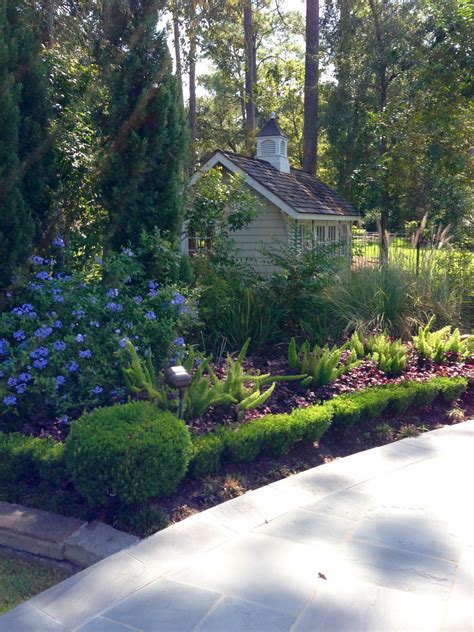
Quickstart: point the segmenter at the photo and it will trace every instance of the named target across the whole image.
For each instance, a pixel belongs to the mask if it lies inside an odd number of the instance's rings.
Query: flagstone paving
[[[472,484],[474,477],[474,419],[329,463],[256,490],[190,518],[112,556],[39,595],[0,618],[0,632],[192,632],[474,632],[474,520]]]

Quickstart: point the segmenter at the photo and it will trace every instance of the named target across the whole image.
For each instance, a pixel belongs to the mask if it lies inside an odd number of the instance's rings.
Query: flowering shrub
[[[150,348],[156,361],[163,362],[173,347],[173,341],[193,315],[183,296],[174,287],[162,287],[155,281],[145,279],[143,269],[129,249],[118,255],[112,255],[105,265],[100,261],[88,278],[67,274],[51,259],[32,256],[30,272],[24,277],[17,279],[14,291],[8,296],[10,304],[0,318],[0,426],[7,430],[18,428],[26,421],[34,427],[62,423],[78,416],[86,409],[121,400],[124,395],[122,376],[115,353],[130,340],[144,354]],[[55,245],[62,249],[59,239]]]

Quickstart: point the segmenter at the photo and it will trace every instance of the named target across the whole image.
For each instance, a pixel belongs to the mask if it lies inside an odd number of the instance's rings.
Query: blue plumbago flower
[[[16,307],[11,310],[12,313],[16,315],[23,316],[31,313],[35,313],[32,305],[30,304],[24,304],[20,307]]]
[[[33,291],[42,291],[42,290],[44,286],[41,284],[31,282],[29,283],[28,284],[28,288],[32,290]]]
[[[47,366],[48,362],[49,361],[45,358],[41,358],[39,359],[38,359],[33,362],[33,366],[37,369],[41,370],[45,368]]]
[[[13,395],[8,395],[2,399],[5,406],[13,406],[16,404],[17,400],[15,396]]]
[[[175,290],[173,297],[171,301],[171,305],[177,306],[181,305],[185,302],[185,298],[180,292],[176,291]]]
[[[144,316],[148,319],[151,320],[152,320],[156,319],[156,315],[154,311],[152,310],[150,310],[146,312]]]
[[[79,333],[76,336],[76,342],[81,343],[85,341],[85,336],[83,334]]]
[[[83,350],[79,351],[79,357],[85,359],[90,359],[92,355],[91,351],[88,349]]]
[[[103,264],[103,259],[100,257],[96,256],[95,259],[98,264],[102,266]]]
[[[103,388],[99,385],[96,385],[91,391],[92,394],[99,394],[103,392]]]
[[[130,257],[133,257],[134,255],[133,251],[129,248],[124,248],[123,251],[123,253]]]
[[[43,325],[34,332],[34,336],[41,339],[45,339],[49,337],[49,336],[52,332],[52,327],[44,325]]]
[[[5,371],[2,369],[0,369],[0,378],[3,378],[5,375]]]
[[[43,265],[44,261],[44,258],[40,256],[36,255],[35,255],[31,257],[30,260],[33,265]]]
[[[31,374],[27,373],[21,373],[18,378],[19,381],[22,382],[27,382],[31,380],[32,378]]]
[[[48,313],[47,311],[47,316],[51,318],[56,318],[57,316],[57,312],[53,311],[49,311]]]
[[[64,302],[64,297],[58,294],[53,297],[53,301],[57,303],[61,303]]]
[[[38,279],[43,280],[49,280],[49,274],[45,271],[40,271],[34,276]]]
[[[66,378],[62,375],[59,375],[55,377],[56,385],[58,386],[62,385],[66,382]]]
[[[56,260],[54,258],[44,259],[44,264],[47,265],[54,266],[56,264]]]
[[[8,342],[6,339],[2,338],[1,340],[0,338],[0,355],[9,355],[9,347]]]
[[[93,297],[90,298],[90,302],[95,305],[97,302],[97,298],[93,296]]]
[[[118,335],[119,333],[120,335],[121,331],[118,327],[117,329],[115,329],[114,333]]]
[[[143,297],[139,296],[135,296],[133,299],[135,303],[135,304],[139,305],[143,300]]]
[[[150,289],[148,293],[148,296],[153,297],[157,296],[158,293],[156,289]]]
[[[35,350],[31,352],[30,352],[29,356],[33,359],[36,359],[45,358],[49,356],[49,350],[45,347],[40,347]]]
[[[115,298],[118,297],[119,293],[119,290],[115,288],[109,288],[107,292],[107,296],[111,298]]]
[[[119,303],[111,302],[110,302],[106,304],[106,308],[110,309],[112,311],[119,312],[123,310],[123,305]]]
[[[131,329],[133,327],[133,323],[129,321],[125,321],[125,326],[129,329]]]
[[[10,377],[7,382],[7,385],[12,388],[16,386],[18,382],[18,380],[14,377]]]
[[[61,248],[65,247],[65,243],[63,239],[59,237],[56,238],[52,240],[52,245],[56,247]]]
[[[66,367],[69,372],[75,372],[77,371],[79,367],[78,363],[74,361],[70,361],[67,365],[67,367]]]
[[[100,328],[100,323],[96,320],[92,320],[88,322],[90,327]]]
[[[66,345],[63,341],[59,340],[58,340],[53,343],[53,349],[58,352],[61,352],[65,350],[66,349]]]
[[[52,325],[53,328],[58,329],[62,328],[62,322],[59,320],[57,320],[53,322]]]
[[[57,421],[61,424],[68,424],[69,420],[68,416],[67,415],[63,415],[59,417],[58,416]]]
[[[128,342],[129,342],[129,338],[125,337],[119,341],[119,345],[121,348],[125,348]]]
[[[77,309],[72,311],[72,315],[77,316],[75,317],[81,318],[83,317],[85,313],[84,309],[80,308]]]
[[[78,286],[82,288],[86,288],[87,286],[85,282],[82,281],[78,283]]]
[[[26,335],[24,331],[20,329],[20,330],[15,331],[13,334],[14,339],[18,341],[21,341],[26,339]]]
[[[124,278],[124,282],[128,284],[131,283],[132,279],[130,275],[129,275]]]
[[[148,282],[148,287],[151,289],[155,290],[159,287],[159,283],[154,280],[152,280]]]
[[[185,345],[185,341],[183,337],[179,337],[172,341],[175,346],[184,347]]]
[[[21,394],[25,393],[28,387],[27,384],[23,383],[19,383],[16,387],[16,392],[17,394]]]

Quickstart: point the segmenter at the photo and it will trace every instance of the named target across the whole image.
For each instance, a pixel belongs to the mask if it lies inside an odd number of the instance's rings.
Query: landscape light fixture
[[[172,366],[165,369],[164,376],[166,382],[168,386],[174,389],[178,389],[179,395],[178,418],[183,419],[183,411],[184,389],[190,385],[192,381],[192,377],[184,367],[180,365],[176,366]]]

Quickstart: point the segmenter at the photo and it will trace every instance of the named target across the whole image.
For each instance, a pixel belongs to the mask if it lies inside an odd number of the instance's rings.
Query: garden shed
[[[351,225],[360,219],[360,212],[340,195],[315,177],[303,171],[290,167],[287,154],[288,138],[278,125],[274,113],[257,135],[256,157],[250,158],[229,151],[217,150],[190,179],[190,186],[194,185],[205,172],[216,167],[222,168],[225,172],[240,175],[262,202],[262,211],[246,228],[230,233],[241,257],[249,262],[260,272],[264,273],[270,269],[261,250],[263,246],[275,248],[296,238],[299,243],[315,244],[340,243],[347,246],[346,252],[350,255]],[[182,252],[192,255],[206,247],[205,236],[190,234],[184,227],[182,237]]]

